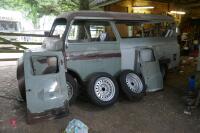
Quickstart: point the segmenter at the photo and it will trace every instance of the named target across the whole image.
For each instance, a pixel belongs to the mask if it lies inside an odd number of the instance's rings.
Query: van
[[[117,101],[120,88],[126,95],[129,100],[141,99],[145,92],[154,92],[163,89],[163,80],[166,74],[167,70],[177,67],[179,63],[180,52],[176,37],[176,26],[172,17],[168,16],[144,14],[133,14],[113,12],[83,11],[65,13],[57,17],[54,22],[50,31],[45,33],[48,37],[44,41],[41,48],[27,50],[18,62],[17,75],[21,95],[26,100],[28,112],[32,118],[39,118],[35,116],[42,114],[46,114],[57,115],[59,111],[63,113],[68,109],[68,104],[73,103],[80,91],[87,93],[93,103],[103,107],[112,105]]]

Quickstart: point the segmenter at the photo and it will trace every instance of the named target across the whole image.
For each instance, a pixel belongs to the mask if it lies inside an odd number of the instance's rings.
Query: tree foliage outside
[[[78,10],[89,10],[89,3],[93,1],[94,0],[0,0],[0,8],[11,10],[15,10],[25,12],[27,17],[31,19],[34,24],[36,24],[39,18],[40,18],[44,15],[57,15],[63,12]]]

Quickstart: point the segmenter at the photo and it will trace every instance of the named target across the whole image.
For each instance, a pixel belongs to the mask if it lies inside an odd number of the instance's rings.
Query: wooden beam
[[[18,48],[25,49],[29,49],[23,46],[19,46],[21,45],[14,42],[12,42],[4,38],[0,37],[0,40],[4,41],[3,42],[11,44],[17,47]]]
[[[6,58],[4,59],[0,59],[0,61],[15,61],[19,58]]]
[[[10,33],[0,32],[0,35],[3,36],[25,36],[38,37],[48,37],[43,34],[32,34],[18,33]]]
[[[43,43],[39,42],[38,43],[36,42],[11,42],[14,43],[24,45],[41,45]],[[0,45],[5,44],[12,44],[9,42],[0,42]]]
[[[0,49],[0,53],[23,53],[25,51],[21,50],[6,50]]]

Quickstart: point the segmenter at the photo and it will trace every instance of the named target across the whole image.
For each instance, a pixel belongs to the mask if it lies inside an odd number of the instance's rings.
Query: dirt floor
[[[70,112],[69,116],[59,119],[48,121],[42,121],[38,123],[31,125],[26,124],[25,113],[26,115],[26,109],[25,104],[20,102],[15,99],[20,97],[17,87],[17,83],[15,75],[16,67],[12,65],[8,66],[0,66],[0,133],[13,133],[11,132],[20,133],[59,133],[63,132],[69,121],[75,118],[80,120],[86,124],[89,128],[89,133],[184,133],[200,133],[200,108],[194,110],[191,116],[183,114],[184,107],[183,98],[184,91],[187,86],[187,77],[193,70],[190,63],[189,63],[182,67],[183,72],[172,71],[168,73],[167,79],[164,86],[164,91],[153,93],[148,94],[144,97],[142,101],[136,102],[130,102],[120,95],[119,101],[113,106],[108,108],[99,108],[92,104],[87,100],[87,97],[79,99],[76,104],[70,107]]]

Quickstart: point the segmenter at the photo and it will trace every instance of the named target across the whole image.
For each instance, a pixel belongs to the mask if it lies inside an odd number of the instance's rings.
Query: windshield
[[[51,36],[58,36],[60,39],[62,37],[65,31],[66,27],[67,20],[63,18],[59,18],[61,19],[57,19],[54,21],[53,28],[51,34]]]
[[[4,21],[0,20],[0,32],[15,32],[19,31],[19,22],[11,21]]]

